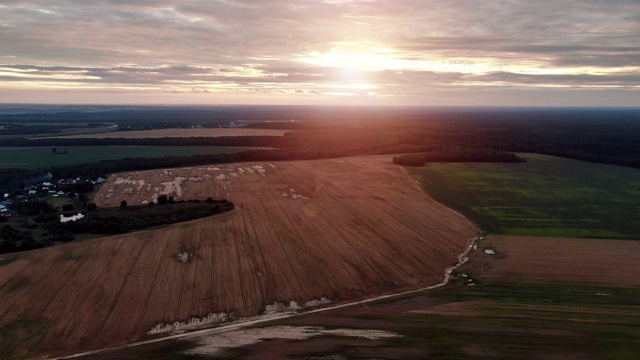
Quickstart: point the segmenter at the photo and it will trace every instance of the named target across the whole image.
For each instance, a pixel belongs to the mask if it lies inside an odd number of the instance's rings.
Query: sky
[[[286,1],[264,0],[202,0],[195,1],[133,0],[0,0],[0,103],[105,104],[304,104],[469,106],[639,106],[640,102],[640,0],[308,0]]]

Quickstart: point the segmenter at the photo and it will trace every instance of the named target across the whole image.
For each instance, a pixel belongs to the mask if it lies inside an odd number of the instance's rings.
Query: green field
[[[514,235],[640,239],[640,223],[637,219],[640,212],[640,170],[616,166],[591,163],[536,154],[518,154],[527,158],[528,163],[430,163],[423,167],[406,167],[407,171],[436,200],[459,211],[472,220],[485,232]]]
[[[59,166],[72,165],[95,162],[102,160],[111,160],[136,157],[149,158],[169,156],[185,156],[205,154],[212,154],[231,153],[245,151],[251,149],[245,148],[190,146],[181,147],[169,146],[102,146],[98,147],[84,146],[69,146],[65,147],[55,147],[59,153],[67,150],[67,154],[54,154],[51,147],[0,147],[0,168],[16,168],[35,169],[48,168],[52,166]]]
[[[538,358],[561,359],[608,359],[612,360],[637,359],[640,354],[640,317],[631,314],[638,314],[640,303],[638,289],[610,288],[582,286],[518,284],[514,285],[482,285],[471,288],[450,286],[430,293],[431,297],[458,304],[459,308],[468,309],[467,313],[443,315],[436,314],[412,315],[403,314],[384,318],[387,323],[411,325],[399,332],[404,336],[391,342],[399,350],[410,348],[429,348],[433,358],[444,359],[492,358],[505,359],[529,359]]]

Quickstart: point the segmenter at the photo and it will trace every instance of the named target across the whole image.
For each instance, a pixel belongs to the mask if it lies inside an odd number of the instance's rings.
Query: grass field
[[[11,168],[44,169],[53,166],[59,166],[72,165],[95,162],[102,160],[109,160],[140,157],[145,158],[150,158],[168,156],[185,156],[203,154],[214,154],[239,152],[249,150],[249,148],[217,147],[204,147],[140,146],[102,146],[98,147],[84,146],[74,146],[72,147],[56,147],[59,153],[67,150],[67,154],[54,154],[51,147],[0,147],[0,168]]]
[[[459,211],[478,224],[480,228],[489,233],[517,235],[640,239],[640,222],[636,220],[640,212],[640,170],[609,165],[597,164],[535,154],[523,154],[528,163],[432,163],[422,167],[406,167],[408,171],[434,199]]]
[[[290,306],[292,300],[301,306],[325,297],[333,303],[441,283],[445,269],[455,262],[468,241],[477,235],[477,228],[460,214],[432,200],[387,156],[332,160],[267,163],[243,163],[113,174],[93,198],[99,206],[116,206],[124,199],[132,206],[166,193],[177,200],[212,197],[229,199],[237,208],[228,214],[155,230],[65,244],[30,252],[0,256],[0,344],[18,344],[2,354],[11,359],[24,358],[22,351],[58,354],[122,344],[144,337],[158,325],[184,322],[166,330],[184,329],[191,318],[223,313],[226,317],[251,316],[264,313],[268,307]],[[39,346],[19,340],[24,328],[31,328]],[[179,260],[184,253],[188,253],[188,261]],[[33,323],[23,323],[24,319],[33,319]]]

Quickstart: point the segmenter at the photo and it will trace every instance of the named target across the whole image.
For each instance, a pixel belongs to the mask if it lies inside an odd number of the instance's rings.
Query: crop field
[[[121,344],[145,337],[154,328],[156,333],[190,327],[186,322],[198,316],[200,324],[213,323],[220,319],[250,316],[285,307],[302,307],[329,302],[333,303],[440,283],[443,279],[443,270],[457,261],[457,256],[477,233],[475,226],[460,214],[432,200],[388,157],[364,157],[337,160],[226,164],[222,166],[197,167],[114,174],[100,189],[95,198],[99,206],[116,206],[124,199],[130,204],[141,204],[165,193],[178,199],[226,198],[236,204],[236,210],[216,217],[185,223],[162,229],[61,245],[41,250],[0,257],[0,351],[11,359],[34,353],[60,354]]]
[[[535,154],[520,154],[527,159],[528,163],[432,163],[422,167],[406,167],[408,171],[434,199],[463,213],[486,232],[509,235],[635,239],[640,239],[640,222],[636,220],[640,210],[640,170],[610,165],[605,165]]]
[[[281,320],[267,325],[219,334],[194,335],[185,339],[105,353],[92,358],[96,360],[116,358],[126,360],[141,359],[212,358],[221,359],[257,358],[266,353],[275,358],[299,358],[462,359],[485,358],[508,359],[637,359],[640,355],[640,293],[637,275],[640,265],[632,260],[639,249],[640,241],[490,236],[484,239],[470,256],[470,261],[459,267],[447,286],[437,289],[376,302]],[[311,329],[332,329],[332,336],[314,336]],[[496,251],[495,255],[485,254],[487,249]]]
[[[212,137],[235,136],[281,136],[289,130],[258,129],[242,128],[195,128],[193,129],[161,129],[133,131],[122,131],[87,134],[80,134],[64,136],[54,136],[62,138],[152,138],[175,137]]]
[[[599,286],[640,287],[640,279],[637,275],[640,271],[640,263],[637,259],[640,249],[640,241],[538,237],[510,236],[488,236],[482,241],[481,250],[490,249],[497,251],[495,255],[486,254],[483,250],[476,253],[472,266],[465,266],[463,270],[477,275],[477,279],[482,282],[499,283],[519,283],[525,278],[527,282],[544,284],[548,283],[585,284]]]
[[[64,147],[56,147],[58,152],[68,152],[65,154],[53,153],[52,147],[0,147],[0,168],[18,168],[35,169],[48,168],[52,166],[62,166],[96,162],[102,160],[110,160],[128,158],[151,158],[167,156],[186,156],[204,154],[215,154],[239,152],[249,150],[248,148],[190,146],[186,147],[176,146],[101,146],[97,147],[87,146],[68,146]]]

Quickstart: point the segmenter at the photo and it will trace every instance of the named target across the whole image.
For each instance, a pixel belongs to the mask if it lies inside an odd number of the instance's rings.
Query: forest
[[[129,158],[69,166],[58,166],[32,171],[17,169],[0,169],[0,189],[16,185],[19,180],[49,172],[58,177],[78,176],[87,177],[104,176],[112,172],[245,161],[303,160],[365,155],[424,153],[432,154],[430,161],[447,161],[455,157],[459,161],[478,161],[479,157],[498,152],[519,153],[537,153],[593,162],[640,168],[640,152],[637,147],[637,136],[640,132],[640,112],[636,109],[491,109],[449,109],[387,108],[373,109],[334,107],[226,107],[218,109],[144,109],[89,113],[83,118],[77,113],[50,113],[52,125],[64,119],[70,122],[84,120],[91,124],[117,121],[133,128],[141,126],[160,127],[163,120],[168,123],[199,124],[211,126],[225,122],[242,122],[242,118],[252,118],[244,125],[254,128],[280,129],[291,130],[283,136],[253,136],[198,138],[109,138],[100,139],[14,138],[0,140],[0,147],[43,146],[55,147],[95,145],[97,152],[107,145],[150,146],[225,146],[270,148],[252,150],[241,153],[159,157],[151,159]],[[45,115],[0,115],[2,121],[22,121],[26,124],[42,119]],[[183,116],[180,121],[175,120],[179,113]],[[153,122],[154,115],[161,116]]]
[[[76,240],[78,236],[90,234],[94,236],[119,234],[197,219],[222,213],[234,209],[234,204],[224,199],[217,200],[208,197],[206,201],[193,200],[189,201],[175,201],[172,197],[165,195],[160,195],[156,204],[152,202],[147,205],[128,206],[125,200],[121,202],[120,207],[114,208],[99,208],[93,203],[79,202],[66,204],[60,209],[53,206],[46,200],[37,199],[21,202],[16,202],[14,211],[21,216],[22,220],[19,224],[0,224],[0,254],[34,249],[51,245],[58,243]],[[71,218],[79,213],[83,214],[81,218],[69,221],[63,222],[63,218]]]

